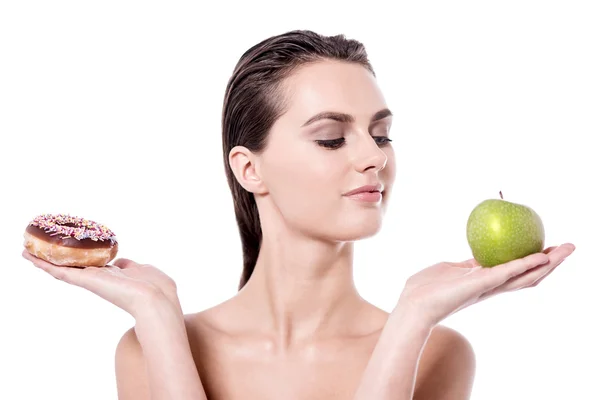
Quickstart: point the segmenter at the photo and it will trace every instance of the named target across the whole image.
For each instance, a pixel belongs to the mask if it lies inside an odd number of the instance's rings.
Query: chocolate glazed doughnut
[[[28,252],[37,257],[56,265],[78,267],[102,267],[106,265],[116,256],[118,249],[118,244],[114,233],[105,226],[94,221],[64,214],[43,214],[33,219],[26,228],[24,235],[24,245]]]

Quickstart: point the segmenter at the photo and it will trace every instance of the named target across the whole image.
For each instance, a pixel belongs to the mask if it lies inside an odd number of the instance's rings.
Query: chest
[[[204,387],[210,400],[235,400],[239,399],[250,400],[321,400],[348,400],[352,398],[372,352],[374,342],[364,340],[351,343],[337,343],[333,345],[311,346],[292,354],[278,354],[264,345],[228,345],[213,343],[203,348],[195,358]]]

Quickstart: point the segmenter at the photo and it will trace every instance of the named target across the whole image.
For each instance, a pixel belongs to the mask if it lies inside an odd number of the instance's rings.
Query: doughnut
[[[24,245],[27,251],[33,255],[56,265],[75,267],[104,267],[116,256],[118,249],[118,244],[115,234],[105,226],[94,221],[66,214],[43,214],[34,218],[27,226],[24,235]]]

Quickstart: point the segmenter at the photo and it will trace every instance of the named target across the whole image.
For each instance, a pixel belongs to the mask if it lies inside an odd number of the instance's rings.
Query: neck
[[[329,243],[295,235],[280,235],[276,237],[264,235],[256,266],[249,280],[237,296],[246,310],[251,313],[255,323],[275,336],[281,346],[287,347],[296,342],[322,335],[325,336],[340,332],[357,310],[357,306],[363,302],[354,285],[352,267],[353,243]]]

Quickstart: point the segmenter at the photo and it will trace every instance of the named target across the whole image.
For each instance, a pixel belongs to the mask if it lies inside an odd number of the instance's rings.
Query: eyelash
[[[316,140],[317,144],[328,149],[335,149],[339,148],[344,144],[345,140],[345,138],[341,138],[330,140]],[[377,140],[378,139],[382,139],[384,143],[380,143],[381,145],[385,145],[392,141],[393,140],[389,138],[384,136],[373,136],[373,139]]]

